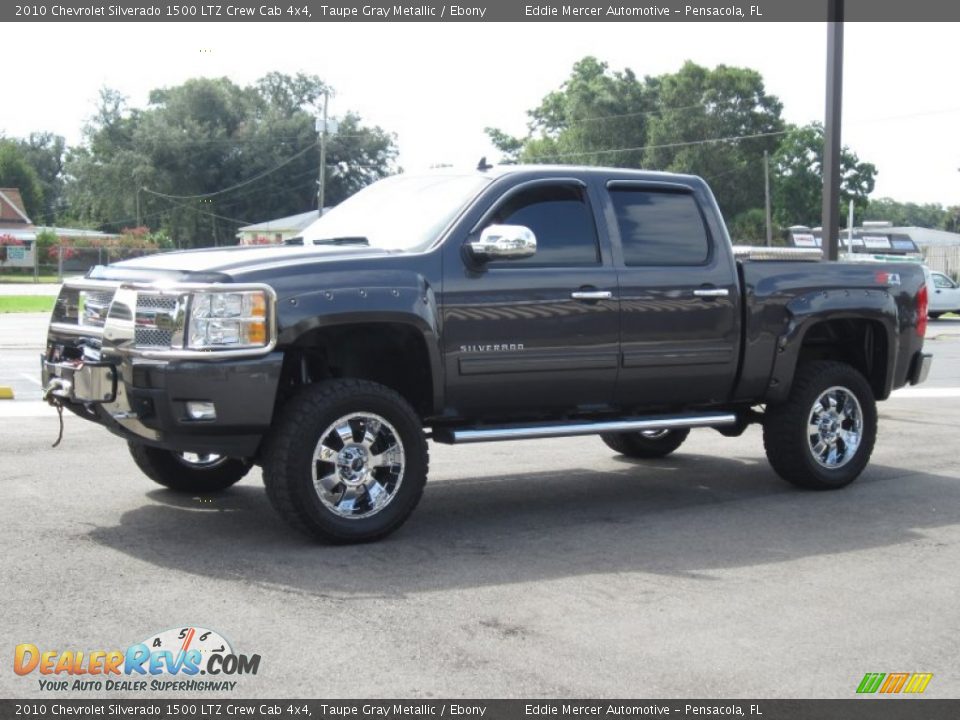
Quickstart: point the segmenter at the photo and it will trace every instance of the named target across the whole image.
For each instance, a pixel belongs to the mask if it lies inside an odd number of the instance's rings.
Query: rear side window
[[[574,266],[597,265],[600,261],[597,233],[592,211],[581,188],[568,185],[539,186],[522,191],[511,197],[497,210],[493,219],[494,223],[526,226],[534,232],[537,242],[537,252],[529,258],[493,263],[491,267],[546,266]]]
[[[952,289],[956,286],[949,278],[944,275],[936,273],[933,276],[935,287],[941,289]]]
[[[629,266],[660,265],[702,265],[709,259],[710,245],[703,219],[694,197],[690,193],[636,189],[612,188],[610,193],[615,211],[623,248],[625,264]]]

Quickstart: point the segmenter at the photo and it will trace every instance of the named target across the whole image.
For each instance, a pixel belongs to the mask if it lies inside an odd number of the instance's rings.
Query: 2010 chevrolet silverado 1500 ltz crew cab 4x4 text
[[[172,489],[207,492],[225,489],[260,464],[270,502],[288,522],[307,533],[334,542],[368,541],[388,535],[406,520],[423,494],[428,465],[427,440],[451,444],[596,434],[615,452],[638,458],[660,458],[679,448],[691,428],[704,427],[737,436],[752,422],[761,422],[767,457],[778,474],[801,488],[836,489],[853,481],[869,462],[877,431],[876,403],[902,385],[924,381],[932,358],[922,350],[928,297],[920,265],[818,262],[784,249],[740,251],[732,246],[711,191],[698,177],[627,170],[575,167],[511,166],[391,177],[377,182],[330,211],[304,231],[302,246],[242,247],[162,254],[95,268],[82,279],[65,282],[53,312],[42,370],[50,399],[127,439],[134,462],[153,480]]]

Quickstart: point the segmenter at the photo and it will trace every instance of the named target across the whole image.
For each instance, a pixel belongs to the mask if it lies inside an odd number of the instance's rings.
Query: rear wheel
[[[789,397],[785,403],[768,407],[764,415],[763,430],[764,445],[769,462],[780,476],[798,487],[820,490],[835,489],[848,485],[859,476],[869,461],[875,443],[877,428],[877,411],[872,389],[861,373],[843,362],[818,361],[799,366]]]
[[[616,452],[629,457],[649,459],[664,457],[670,454],[680,447],[689,434],[689,429],[659,429],[636,432],[605,433],[600,436],[604,443]]]
[[[233,485],[240,480],[249,472],[250,464],[242,460],[213,454],[179,453],[129,441],[128,448],[133,460],[143,473],[159,484],[176,491],[187,492],[215,492],[223,490]]]
[[[285,406],[269,440],[263,463],[263,475],[269,499],[277,511],[292,525],[313,536],[334,543],[366,542],[382,538],[397,529],[410,515],[421,498],[427,476],[428,451],[420,419],[406,400],[394,391],[376,383],[357,380],[334,380],[303,388]]]

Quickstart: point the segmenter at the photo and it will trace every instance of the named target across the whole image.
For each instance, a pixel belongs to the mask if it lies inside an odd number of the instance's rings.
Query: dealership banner
[[[452,720],[533,720],[597,718],[752,718],[772,720],[955,720],[960,714],[960,700],[936,700],[918,699],[885,701],[881,699],[833,700],[504,700],[297,700],[283,699],[219,700],[206,698],[193,700],[62,700],[0,701],[0,718],[31,717],[77,717],[238,718],[311,718],[315,720],[402,720],[414,718],[448,718]]]
[[[935,0],[725,0],[706,1],[702,0],[573,0],[569,2],[554,0],[462,0],[458,2],[357,2],[350,0],[290,0],[267,3],[257,0],[235,0],[231,2],[154,2],[150,0],[38,0],[29,3],[1,4],[0,21],[37,22],[136,21],[183,22],[410,22],[501,22],[505,21],[568,22],[694,22],[701,21],[750,22],[822,21],[830,19],[877,22],[943,21],[960,20],[960,3]]]

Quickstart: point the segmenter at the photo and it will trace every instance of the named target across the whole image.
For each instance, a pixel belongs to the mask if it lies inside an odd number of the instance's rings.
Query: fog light
[[[193,420],[215,420],[217,415],[214,402],[200,401],[188,401],[186,404],[186,411],[189,418]]]

